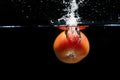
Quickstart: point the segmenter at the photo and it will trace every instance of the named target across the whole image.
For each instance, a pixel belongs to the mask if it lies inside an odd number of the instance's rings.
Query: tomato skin
[[[84,30],[88,27],[90,27],[88,25],[84,25],[82,26],[78,26],[80,30]],[[62,30],[66,30],[67,26],[59,26],[58,28]]]
[[[65,32],[64,30],[62,33],[60,33],[54,42],[53,49],[54,47],[55,54],[57,58],[61,61],[65,63],[67,63],[71,64],[80,62],[82,60],[88,55],[90,47],[89,44],[89,42],[86,36],[81,32],[80,31],[81,39],[80,41],[79,41],[75,39],[75,40],[72,41],[74,42],[70,42],[68,38],[66,37]]]

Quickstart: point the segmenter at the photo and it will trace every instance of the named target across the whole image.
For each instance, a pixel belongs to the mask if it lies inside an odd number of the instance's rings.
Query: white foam
[[[65,2],[67,1],[63,0],[63,2],[66,6],[66,3],[68,6],[68,3],[69,3],[69,6],[65,9],[63,10],[67,11],[67,14],[62,17],[59,19],[57,20],[59,21],[64,20],[65,21],[67,26],[77,26],[78,25],[78,21],[80,21],[80,18],[77,12],[77,11],[79,8],[79,6],[77,6],[85,1],[83,0],[81,0],[77,3],[79,4],[77,4],[76,0],[70,0],[68,1],[70,2]]]

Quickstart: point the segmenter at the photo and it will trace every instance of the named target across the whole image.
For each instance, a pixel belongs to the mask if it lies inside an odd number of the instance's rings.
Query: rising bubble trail
[[[67,29],[66,32],[66,36],[68,36],[68,31],[73,37],[76,32],[78,37],[79,36],[79,40],[81,40],[80,33],[79,35],[80,32],[79,28],[77,27],[79,22],[80,24],[81,22],[81,18],[80,18],[78,13],[79,5],[83,3],[84,1],[85,0],[80,0],[77,4],[76,0],[68,0],[70,1],[63,0],[63,4],[67,6],[69,6],[63,10],[68,12],[67,13],[67,14],[62,16],[62,17],[58,19],[59,24],[61,21],[65,21]]]

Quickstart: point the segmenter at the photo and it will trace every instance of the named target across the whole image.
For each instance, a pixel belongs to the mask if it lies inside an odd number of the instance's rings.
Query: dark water
[[[65,14],[62,10],[66,6],[62,5],[61,0],[51,2],[53,0],[45,0],[42,2],[35,0],[28,0],[30,1],[24,0],[11,0],[13,1],[7,0],[0,0],[0,24],[1,26],[10,25],[22,25],[23,27],[18,28],[4,29],[0,28],[0,44],[1,58],[3,62],[4,63],[9,65],[13,64],[20,65],[32,65],[39,66],[39,64],[63,64],[55,57],[54,52],[52,47],[54,40],[61,31],[54,27],[53,26],[49,27],[45,27],[43,26],[40,28],[37,27],[39,24],[44,25],[50,25],[49,20],[55,18],[53,19],[57,19],[60,17]],[[120,41],[120,37],[119,39],[120,33],[120,27],[118,26],[106,26],[108,27],[93,25],[89,25],[91,26],[87,29],[83,31],[89,39],[91,47],[89,55],[81,62],[77,64],[94,65],[118,65],[118,64],[120,60],[119,56],[120,50],[119,51]],[[80,16],[82,16],[82,21],[88,23],[86,24],[91,24],[91,22],[93,22],[92,24],[97,24],[120,23],[119,19],[120,15],[120,9],[119,4],[120,6],[120,0],[106,0],[102,1],[100,0],[96,0],[96,3],[91,0],[89,0],[85,5],[80,7],[79,12],[80,10]],[[58,12],[58,8],[60,9]]]
[[[24,65],[31,65],[38,66],[41,64],[55,64],[60,65],[64,64],[60,62],[56,57],[53,50],[53,43],[55,39],[57,36],[61,31],[56,28],[51,28],[47,27],[49,28],[22,28],[4,29],[0,29],[0,48],[1,58],[4,62],[9,64]],[[119,57],[120,49],[119,51],[120,41],[120,37],[119,39],[120,31],[120,27],[102,27],[90,26],[89,28],[83,31],[82,32],[88,37],[90,44],[90,50],[89,55],[81,62],[77,64],[88,65],[93,65],[97,66],[102,65],[118,65],[120,59]]]

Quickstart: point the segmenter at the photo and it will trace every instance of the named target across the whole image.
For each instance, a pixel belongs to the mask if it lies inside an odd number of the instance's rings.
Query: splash
[[[78,13],[79,5],[81,5],[84,1],[85,0],[80,0],[77,4],[76,0],[69,0],[68,2],[64,0],[63,1],[63,3],[67,6],[69,6],[65,9],[63,10],[68,12],[67,13],[67,14],[62,17],[59,19],[58,20],[59,24],[61,21],[65,21],[65,25],[67,26],[66,34],[65,32],[67,38],[69,39],[70,36],[70,42],[74,42],[75,41],[76,42],[81,41],[80,29],[77,27],[79,25],[77,24],[81,22],[82,24],[81,19],[82,18],[80,18]],[[76,40],[73,39],[76,37]]]
[[[80,0],[77,4],[76,0],[69,0],[69,2],[68,2],[64,0],[63,0],[63,4],[68,5],[70,5],[65,9],[63,10],[68,12],[67,13],[67,14],[62,17],[59,19],[58,18],[58,22],[62,21],[63,19],[65,21],[67,26],[77,26],[78,24],[79,21],[80,23],[81,19],[82,18],[80,18],[78,13],[79,5],[83,3],[84,1],[85,0]]]

